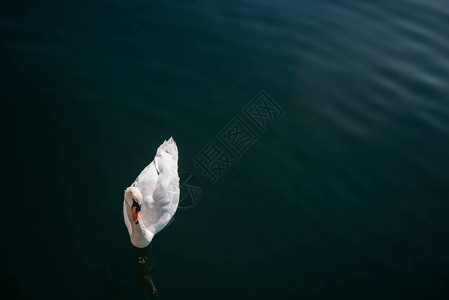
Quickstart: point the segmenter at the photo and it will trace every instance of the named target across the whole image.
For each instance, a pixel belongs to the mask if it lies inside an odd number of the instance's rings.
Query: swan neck
[[[138,224],[134,223],[131,219],[132,232],[131,236],[130,236],[132,244],[137,247],[140,248],[146,247],[150,244],[152,237],[150,238],[147,230],[146,230],[142,220],[139,220]]]

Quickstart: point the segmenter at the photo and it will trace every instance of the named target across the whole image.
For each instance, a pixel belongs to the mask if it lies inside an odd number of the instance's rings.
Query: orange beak
[[[138,224],[139,222],[139,215],[138,208],[137,206],[133,206],[132,208],[133,222],[134,220],[135,224]]]

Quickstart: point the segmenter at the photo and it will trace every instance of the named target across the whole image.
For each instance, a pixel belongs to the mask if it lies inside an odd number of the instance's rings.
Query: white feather
[[[128,214],[128,210],[131,215],[131,206],[124,200],[124,220],[133,245],[140,248],[145,247],[150,243],[154,236],[166,226],[173,217],[176,212],[179,201],[179,179],[177,167],[178,159],[178,150],[174,140],[171,138],[164,142],[157,150],[154,160],[141,172],[132,185],[139,190],[142,195],[142,200],[141,209],[139,213],[139,224],[135,224]]]

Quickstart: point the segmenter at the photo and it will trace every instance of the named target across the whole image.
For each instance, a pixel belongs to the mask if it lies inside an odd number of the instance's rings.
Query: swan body
[[[144,169],[132,184],[125,191],[123,206],[123,212],[125,224],[129,233],[131,242],[135,247],[144,248],[150,244],[154,236],[166,226],[172,219],[178,207],[180,193],[179,188],[178,163],[178,150],[174,140],[171,138],[164,142],[157,150],[154,160]]]

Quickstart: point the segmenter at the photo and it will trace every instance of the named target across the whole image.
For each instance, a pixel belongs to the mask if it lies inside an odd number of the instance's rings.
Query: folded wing
[[[178,150],[174,140],[171,138],[164,142],[158,149],[154,160],[142,171],[133,184],[133,186],[137,187],[142,194],[143,198],[141,213],[141,220],[146,229],[151,232],[153,236],[167,225],[174,215],[177,209],[179,201],[179,193],[178,158]]]

